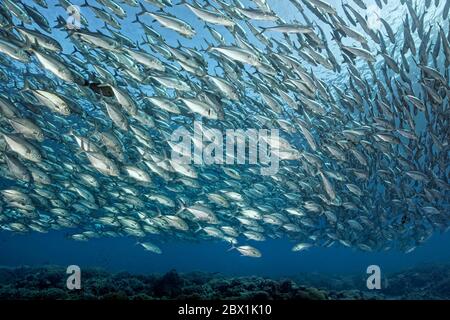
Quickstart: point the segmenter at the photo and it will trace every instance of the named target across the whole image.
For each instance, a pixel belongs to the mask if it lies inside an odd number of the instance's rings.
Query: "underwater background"
[[[258,246],[264,254],[260,259],[253,259],[241,256],[235,252],[227,252],[230,246],[226,243],[205,241],[190,243],[173,240],[158,244],[164,253],[160,255],[151,254],[141,249],[133,238],[113,238],[93,239],[88,242],[77,242],[66,238],[63,232],[52,232],[45,234],[16,235],[3,231],[0,237],[2,252],[0,259],[0,265],[13,267],[23,265],[38,266],[48,264],[67,266],[74,264],[82,267],[100,267],[110,271],[127,271],[137,273],[163,273],[174,268],[181,272],[199,271],[208,272],[218,272],[230,275],[256,275],[272,277],[288,276],[303,272],[315,272],[333,274],[359,274],[366,277],[366,270],[369,265],[379,265],[382,272],[394,272],[418,266],[431,264],[444,265],[450,262],[449,233],[433,235],[425,244],[408,254],[395,250],[379,252],[363,252],[355,249],[339,246],[328,248],[314,248],[298,253],[290,251],[293,241],[280,239],[276,240],[269,239]]]
[[[379,249],[369,252],[339,244],[325,247],[316,246],[297,252],[291,250],[296,241],[283,236],[279,239],[267,238],[263,241],[255,241],[239,238],[237,243],[254,245],[263,253],[259,259],[243,256],[236,250],[230,250],[230,243],[201,238],[188,240],[150,235],[149,239],[161,249],[162,254],[156,254],[142,249],[136,237],[122,235],[115,237],[95,237],[86,241],[74,241],[70,236],[84,230],[75,228],[50,230],[46,233],[33,232],[19,233],[0,229],[0,298],[56,299],[89,298],[123,299],[128,298],[145,299],[158,298],[183,299],[188,298],[209,299],[236,298],[247,299],[378,299],[390,298],[407,299],[450,299],[450,234],[447,227],[438,231],[434,229],[428,240],[421,239],[416,247]],[[65,268],[70,265],[79,265],[83,273],[83,287],[87,286],[82,293],[68,293],[65,289]],[[407,10],[403,4],[399,11],[399,0],[389,0],[381,12],[387,14],[394,32],[402,32],[404,18]],[[189,47],[206,48],[200,37],[188,41],[169,30],[157,26],[158,30],[168,44],[175,47],[180,43]],[[134,41],[142,41],[142,33],[137,33],[132,21],[140,9],[124,5],[129,16],[121,21],[121,32]],[[175,5],[164,10],[187,22],[201,33],[204,24],[183,5]],[[380,266],[383,282],[381,290],[369,291],[365,288],[368,275],[365,271],[370,264]],[[282,1],[267,1],[275,13],[286,21],[300,19],[294,11]],[[314,66],[315,75],[329,85],[338,84],[347,76],[344,72],[338,74]],[[60,7],[54,7],[58,0],[47,0],[49,9],[40,8],[52,25],[59,14],[65,17],[65,11]],[[441,0],[438,10],[429,10],[426,17],[430,23],[434,19],[448,31],[449,21],[440,17],[446,1]],[[58,40],[66,54],[71,54],[73,45],[63,32],[55,29],[51,36]],[[89,22],[89,30],[94,31],[104,26],[87,7],[81,7],[82,13]],[[440,201],[441,213],[449,223],[449,190],[442,190],[446,198]],[[16,88],[2,84],[2,95],[8,96],[8,91],[24,86],[22,76],[18,74]],[[443,178],[448,184],[448,149],[441,154],[446,165],[443,171],[447,176]],[[338,14],[344,16],[340,1],[328,0],[330,4],[336,7]],[[0,182],[2,189],[11,186],[11,180],[2,176]],[[361,63],[358,67],[362,75],[369,76],[370,70]],[[420,117],[416,124],[419,131],[426,124]],[[335,43],[330,41],[330,49],[337,54],[339,49]],[[414,69],[418,74],[410,74],[410,78],[420,78],[420,70]],[[414,1],[422,11],[424,1]],[[72,0],[73,5],[82,5],[84,1]],[[369,5],[376,5],[376,1],[363,1]],[[271,279],[275,282],[266,283],[261,278]],[[230,34],[223,32],[226,39],[231,40]],[[47,283],[40,283],[38,279],[48,279]],[[140,0],[149,8],[153,8],[146,1]],[[33,1],[21,0],[25,3],[34,5]],[[448,96],[445,101],[448,118]],[[225,293],[223,286],[233,288]],[[92,0],[88,4],[101,5]],[[204,292],[208,284],[210,293]],[[271,291],[267,287],[277,287]],[[441,128],[448,133],[448,128]],[[27,292],[19,290],[28,288]],[[241,1],[246,4],[252,1]],[[374,197],[381,195],[375,192]]]

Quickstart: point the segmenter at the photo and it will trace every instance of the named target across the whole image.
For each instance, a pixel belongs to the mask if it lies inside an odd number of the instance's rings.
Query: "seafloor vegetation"
[[[370,291],[365,288],[365,275],[351,276],[334,276],[322,274],[302,274],[286,279],[272,279],[255,276],[245,277],[232,277],[219,274],[196,272],[181,274],[173,270],[161,275],[157,274],[143,275],[131,274],[126,272],[114,273],[99,269],[82,269],[82,290],[69,291],[66,287],[66,274],[64,268],[56,266],[0,268],[0,299],[52,299],[130,299],[134,300],[157,299],[244,299],[256,300],[285,299],[444,299],[450,299],[450,265],[430,265],[385,275],[382,290]]]

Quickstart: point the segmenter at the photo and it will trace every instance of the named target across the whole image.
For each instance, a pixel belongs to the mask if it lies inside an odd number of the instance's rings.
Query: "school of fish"
[[[316,246],[342,245],[368,251],[396,248],[409,253],[435,233],[450,229],[449,185],[450,89],[450,0],[276,0],[83,0],[78,11],[69,0],[0,0],[0,229],[18,233],[67,230],[69,238],[80,241],[101,237],[133,236],[144,249],[160,255],[159,243],[175,239],[186,241],[226,241],[243,256],[262,257],[257,243],[268,238],[289,238],[296,252]],[[259,165],[182,165],[170,157],[175,146],[169,137],[180,125],[193,132],[194,120],[201,120],[205,129],[279,129],[281,142],[275,151],[281,160],[277,174],[261,176]]]

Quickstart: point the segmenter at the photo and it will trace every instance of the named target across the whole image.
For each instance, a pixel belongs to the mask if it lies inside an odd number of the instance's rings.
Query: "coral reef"
[[[126,272],[114,273],[99,269],[87,268],[82,270],[82,290],[66,290],[66,274],[64,268],[56,266],[0,268],[0,300],[22,299],[45,300],[61,299],[66,300],[89,300],[93,299],[110,300],[151,300],[155,299],[202,300],[243,300],[313,300],[342,299],[450,299],[450,265],[435,265],[416,268],[386,275],[382,290],[371,291],[366,288],[364,276],[335,276],[320,274],[302,274],[286,279],[272,279],[255,276],[239,277],[232,277],[214,273],[193,272],[182,274],[172,270],[164,274],[137,275]]]

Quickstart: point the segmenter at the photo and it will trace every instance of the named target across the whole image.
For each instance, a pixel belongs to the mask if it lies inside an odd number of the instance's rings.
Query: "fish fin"
[[[131,21],[133,23],[137,23],[135,22],[139,23],[143,23],[139,20],[139,17],[137,13],[135,16],[135,20]]]
[[[201,225],[198,223],[197,222],[198,228],[195,232],[194,230],[194,233],[198,233],[199,231],[203,230],[203,226],[202,228]]]
[[[267,29],[267,27],[259,27],[262,31],[259,32],[258,35],[262,35]]]
[[[33,46],[29,38],[28,37],[24,37],[25,39],[25,43],[23,47],[23,50],[27,51],[29,53],[30,57],[31,55],[28,51],[34,48],[33,47]]]
[[[179,94],[176,90],[174,93],[173,101],[176,102],[182,102],[182,99],[183,97],[179,95]]]
[[[105,29],[109,31],[110,31],[110,30],[107,23],[105,22],[104,21],[104,26],[100,28],[102,29]]]
[[[66,22],[62,16],[58,16],[54,22],[56,23],[54,27],[53,28],[59,29],[66,25]]]
[[[178,201],[180,204],[180,209],[174,214],[177,215],[179,214],[185,210],[186,210],[186,206],[179,200]]]
[[[142,3],[143,2],[139,2],[139,3],[141,10],[141,11],[136,14],[136,18],[137,17],[146,13],[148,13],[148,11]],[[139,21],[138,19],[137,21]]]
[[[71,126],[69,126],[69,132],[68,130],[67,135],[71,135],[70,136],[74,135],[73,127]]]
[[[2,32],[3,31],[7,31],[7,32],[11,31],[11,30],[16,28],[18,26],[13,25],[9,25],[1,28],[3,28]],[[21,22],[21,26],[23,26],[23,22]]]
[[[141,46],[149,44],[149,43],[143,36],[143,41],[140,43],[138,44]]]
[[[30,85],[30,84],[29,80],[25,77],[24,78],[24,84],[23,88],[18,91],[21,92],[22,92],[31,90]]]
[[[9,132],[8,132],[5,130],[4,130],[3,126],[0,126],[0,134],[5,135],[9,134]],[[6,153],[8,149],[8,143],[5,143],[3,153]]]
[[[204,39],[207,45],[207,47],[212,47],[213,45],[214,44],[207,41],[209,40],[205,39]],[[201,49],[204,53],[206,50],[202,48],[203,49]]]
[[[67,31],[67,36],[64,38],[66,39],[70,37],[74,34],[75,30],[71,29],[70,29],[68,30]]]
[[[75,45],[74,48],[71,54],[72,55],[76,53],[78,53],[82,54]]]
[[[411,55],[411,57],[415,64],[419,67],[419,64],[414,56],[415,55]]]

